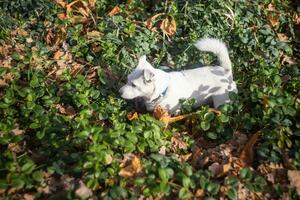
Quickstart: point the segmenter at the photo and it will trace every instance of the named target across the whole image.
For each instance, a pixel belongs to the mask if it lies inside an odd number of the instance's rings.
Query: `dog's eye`
[[[132,87],[136,87],[137,86],[133,83],[131,83]]]

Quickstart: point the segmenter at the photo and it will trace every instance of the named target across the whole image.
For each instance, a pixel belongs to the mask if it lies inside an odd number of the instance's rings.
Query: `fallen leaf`
[[[67,17],[65,13],[58,13],[57,16],[60,20],[64,20],[68,18]]]
[[[267,18],[269,22],[272,27],[277,27],[279,24],[279,20],[278,16],[268,16]]]
[[[12,152],[16,153],[20,153],[22,150],[22,149],[18,143],[9,143],[8,145],[8,149]]]
[[[59,113],[66,115],[72,118],[76,115],[76,111],[75,110],[72,106],[68,105],[66,106],[59,104],[57,104],[56,107],[58,109]]]
[[[20,129],[19,128],[19,127],[16,128],[11,131],[17,136],[20,135],[23,135],[25,131]]]
[[[159,151],[158,153],[162,155],[166,155],[166,149],[168,149],[164,146],[162,146]]]
[[[127,116],[128,120],[132,121],[136,119],[138,119],[138,115],[137,112],[133,112],[135,113],[128,113]]]
[[[256,143],[260,133],[259,131],[257,132],[251,136],[251,137],[242,150],[239,156],[239,160],[242,167],[251,166],[254,158],[254,150],[253,148],[255,144]]]
[[[7,86],[8,85],[4,79],[0,79],[0,88],[3,87]]]
[[[143,168],[141,164],[140,160],[137,156],[133,155],[133,156],[129,162],[129,164],[120,170],[119,175],[123,177],[131,177],[141,172]]]
[[[24,200],[35,200],[36,199],[35,195],[28,193],[27,193],[23,196]]]
[[[298,195],[300,195],[300,170],[288,170],[288,178],[290,182],[290,185],[295,188],[296,188]]]
[[[98,31],[89,31],[91,32],[87,32],[86,35],[91,38],[99,38],[104,35],[102,34],[104,33],[102,33]]]
[[[214,163],[208,167],[208,171],[209,169],[211,171],[213,176],[216,177],[217,175],[222,173],[222,166],[218,163]]]
[[[162,108],[162,107],[158,105],[158,106],[155,107],[153,112],[153,116],[157,119],[165,123],[166,124],[172,123],[178,121],[185,119],[190,115],[181,115],[173,117],[169,116],[168,112],[167,110]]]
[[[56,60],[58,60],[62,58],[65,54],[65,52],[61,50],[59,50],[55,52],[53,58]]]
[[[154,31],[153,28],[153,21],[160,16],[166,14],[164,13],[159,13],[147,19],[144,23],[147,29],[148,28],[150,30]]]
[[[90,7],[93,8],[95,7],[96,3],[97,0],[88,0]]]
[[[29,43],[29,44],[33,42],[33,40],[30,36],[29,38],[26,38],[26,42]]]
[[[292,58],[286,55],[282,55],[281,60],[281,64],[285,65],[296,64],[297,64],[296,60],[295,60]]]
[[[277,33],[277,38],[278,36],[279,41],[284,42],[288,42],[288,37],[283,33]]]
[[[298,16],[298,13],[294,13],[293,16],[293,20],[292,18],[293,23],[297,25],[300,24],[300,13]]]
[[[57,4],[58,4],[62,7],[64,8],[64,7],[68,4],[63,1],[65,0],[55,0]]]
[[[186,162],[192,157],[192,153],[187,153],[189,154],[182,155],[182,154],[178,156],[178,161],[184,163],[182,162]]]
[[[176,32],[176,23],[174,18],[173,17],[169,17],[169,16],[165,18],[161,23],[160,27],[164,34],[166,34],[168,36],[173,36]]]
[[[66,12],[67,18],[70,22],[74,24],[79,23],[83,23],[87,21],[89,16],[91,16],[91,11],[89,8],[87,3],[83,1],[79,0],[76,0],[66,5]]]
[[[92,189],[90,189],[83,183],[84,182],[80,180],[79,183],[79,188],[75,191],[75,195],[80,198],[84,198],[85,199],[92,196],[93,194],[91,190]]]
[[[109,11],[107,15],[109,16],[112,16],[117,14],[121,12],[121,9],[117,6],[115,6],[110,12]]]
[[[208,108],[208,111],[211,112],[215,113],[217,116],[221,116],[222,114],[222,112],[214,108]]]
[[[198,198],[202,199],[205,195],[205,191],[202,189],[197,189],[195,195],[196,198],[198,199]]]
[[[276,10],[275,6],[271,3],[269,4],[268,5],[266,9],[268,11],[270,11],[275,12]]]
[[[229,163],[221,165],[218,163],[213,163],[212,165],[207,168],[212,172],[212,173],[214,177],[219,177],[223,176],[230,171],[231,167],[231,163]]]
[[[176,133],[172,136],[171,141],[172,147],[171,147],[175,152],[178,149],[183,149],[183,150],[187,149],[187,145],[183,140],[180,134],[178,133]]]

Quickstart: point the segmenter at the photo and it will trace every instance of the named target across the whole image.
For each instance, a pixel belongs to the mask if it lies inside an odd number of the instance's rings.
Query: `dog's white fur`
[[[225,103],[229,102],[229,91],[237,92],[236,84],[233,80],[231,62],[225,44],[217,39],[206,38],[198,41],[195,45],[199,50],[211,52],[217,55],[220,66],[207,66],[189,70],[185,70],[177,72],[166,72],[162,70],[154,68],[146,59],[146,56],[141,56],[138,65],[128,76],[128,82],[119,90],[123,99],[133,99],[138,97],[142,97],[148,111],[152,111],[158,105],[168,110],[170,114],[177,114],[180,110],[179,100],[182,99],[194,98],[196,101],[195,107],[212,102],[215,108],[216,108]]]

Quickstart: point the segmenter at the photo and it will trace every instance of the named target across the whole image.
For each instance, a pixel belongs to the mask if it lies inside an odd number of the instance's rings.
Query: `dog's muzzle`
[[[124,86],[120,88],[119,91],[120,94],[123,99],[132,99],[135,98],[131,95],[130,95],[128,91],[127,92],[125,86]]]

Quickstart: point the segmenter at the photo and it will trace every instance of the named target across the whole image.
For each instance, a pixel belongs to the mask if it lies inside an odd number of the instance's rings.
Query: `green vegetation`
[[[137,199],[142,196],[146,198],[215,199],[251,199],[263,197],[267,199],[291,198],[297,199],[297,184],[294,178],[300,175],[300,104],[300,73],[299,68],[300,48],[300,5],[292,1],[271,0],[253,1],[219,0],[215,1],[171,0],[167,1],[113,0],[58,0],[54,1],[46,0],[5,0],[0,3],[0,199],[34,198],[39,199],[83,199],[87,198],[106,199]],[[231,94],[232,103],[222,106],[220,115],[209,111],[207,106],[191,110],[192,100],[183,101],[183,113],[195,113],[187,120],[171,124],[167,127],[153,117],[151,113],[141,114],[135,119],[128,117],[129,112],[135,111],[134,103],[123,101],[117,91],[126,80],[126,75],[136,66],[138,57],[145,54],[155,66],[170,66],[174,70],[183,69],[198,63],[208,64],[215,63],[215,57],[198,51],[192,44],[201,37],[212,37],[221,39],[228,45],[234,70],[234,77],[238,85],[239,94]],[[259,134],[258,139],[246,140]]]

